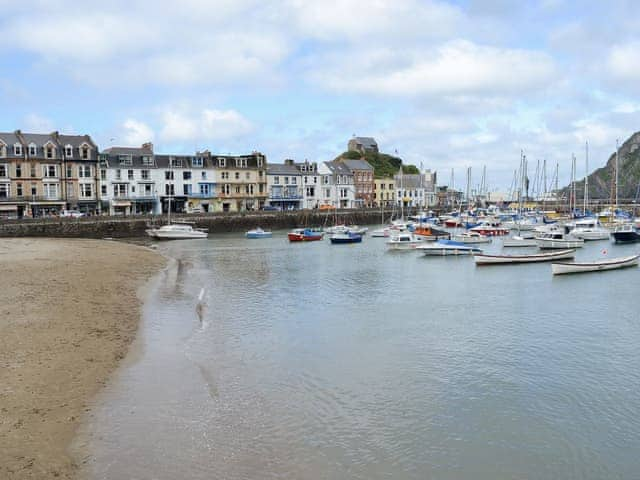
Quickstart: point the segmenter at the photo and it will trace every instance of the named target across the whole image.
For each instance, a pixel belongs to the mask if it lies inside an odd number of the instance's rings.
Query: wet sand
[[[165,265],[165,258],[152,250],[126,243],[93,240],[31,239],[0,239],[0,479],[76,478],[78,469],[68,451],[75,432],[84,414],[90,413],[92,399],[124,357],[137,331],[141,308],[140,291],[149,278]]]

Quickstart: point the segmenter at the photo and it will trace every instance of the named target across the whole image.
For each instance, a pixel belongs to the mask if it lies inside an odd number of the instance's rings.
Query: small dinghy
[[[575,249],[567,249],[569,250],[564,250],[547,253],[524,255],[497,255],[475,254],[474,258],[476,265],[507,264],[532,263],[574,258],[575,253]]]
[[[605,260],[601,260],[590,262],[564,262],[552,263],[552,271],[553,275],[588,272],[612,270],[636,266],[639,264],[640,258],[640,254],[632,256],[614,258]]]

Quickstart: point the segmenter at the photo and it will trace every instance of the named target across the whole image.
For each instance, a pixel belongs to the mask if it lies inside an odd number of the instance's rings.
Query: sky
[[[261,150],[270,162],[280,163],[285,159],[327,161],[342,153],[352,135],[374,136],[383,152],[399,154],[406,163],[437,171],[439,184],[449,184],[453,168],[456,188],[464,186],[467,166],[472,168],[472,184],[478,184],[485,165],[489,190],[508,190],[524,150],[532,176],[538,161],[547,160],[549,179],[558,162],[560,185],[569,183],[572,154],[578,158],[577,177],[585,175],[585,145],[588,141],[590,169],[603,166],[617,144],[640,128],[640,18],[632,1],[584,2],[557,0],[522,2],[502,0],[435,1],[425,0],[281,0],[81,1],[61,0],[0,0],[0,59],[4,66],[0,79],[1,131],[89,133],[102,149],[112,146],[135,146],[151,140],[157,153],[193,153],[197,150],[239,154]]]

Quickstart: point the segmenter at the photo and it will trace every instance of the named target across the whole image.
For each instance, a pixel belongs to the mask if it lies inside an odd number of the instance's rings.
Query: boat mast
[[[615,206],[617,209],[618,205],[618,199],[619,201],[618,194],[618,180],[619,158],[619,141],[617,138],[616,143],[616,148],[615,169]]]
[[[576,183],[575,179],[576,173],[576,159],[574,154],[572,153],[571,181],[572,185],[571,190],[571,196],[569,205],[572,218],[575,214],[576,202]]]
[[[584,214],[586,215],[587,210],[588,206],[588,195],[589,197],[588,188],[589,166],[589,157],[588,140],[585,143],[585,170],[584,193]]]

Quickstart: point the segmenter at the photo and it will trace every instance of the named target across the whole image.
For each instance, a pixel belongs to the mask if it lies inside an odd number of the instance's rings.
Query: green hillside
[[[399,172],[401,162],[400,158],[388,154],[371,152],[366,152],[364,158],[374,169],[374,176],[377,178],[388,177],[392,177]],[[340,155],[337,159],[343,158],[346,159],[360,159],[364,157],[359,152],[353,151],[347,151]],[[410,174],[418,174],[419,170],[416,166],[403,164],[403,173]]]
[[[640,183],[640,132],[636,132],[623,143],[619,148],[618,196],[621,202],[636,200]],[[604,166],[597,169],[589,175],[589,198],[593,200],[610,200],[611,192],[613,183],[612,178],[615,174],[615,152],[613,152]],[[583,198],[584,190],[584,179],[576,182],[577,198]],[[561,191],[565,196],[569,194],[570,184]]]

